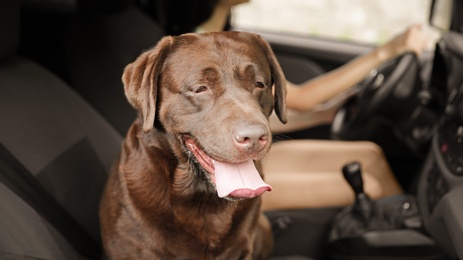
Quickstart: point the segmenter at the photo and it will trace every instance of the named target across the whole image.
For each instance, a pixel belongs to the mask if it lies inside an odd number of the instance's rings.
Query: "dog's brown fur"
[[[260,211],[261,200],[259,196],[250,199],[230,200],[219,198],[214,186],[205,177],[208,173],[195,159],[185,142],[186,138],[193,139],[206,154],[215,160],[236,163],[250,158],[254,160],[259,170],[259,161],[268,151],[272,140],[267,120],[274,108],[281,121],[286,122],[285,93],[285,78],[267,42],[254,34],[239,32],[224,32],[198,35],[192,34],[163,38],[154,49],[149,50],[139,56],[136,61],[126,67],[123,76],[126,95],[129,101],[138,111],[140,116],[131,127],[126,137],[118,160],[114,165],[101,202],[100,213],[102,237],[108,259],[264,259],[269,256],[273,243],[269,223]],[[237,129],[259,129],[265,133],[252,145],[237,143],[235,136]]]

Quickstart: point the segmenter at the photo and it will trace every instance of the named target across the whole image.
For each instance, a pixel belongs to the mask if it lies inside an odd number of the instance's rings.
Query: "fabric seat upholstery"
[[[38,181],[95,241],[99,241],[98,207],[100,195],[110,168],[120,149],[121,137],[115,129],[73,90],[60,79],[36,63],[16,54],[16,50],[19,40],[19,0],[2,0],[0,4],[0,85],[0,143],[8,149],[13,155]],[[30,206],[5,185],[0,182],[0,259],[84,259],[58,231]]]

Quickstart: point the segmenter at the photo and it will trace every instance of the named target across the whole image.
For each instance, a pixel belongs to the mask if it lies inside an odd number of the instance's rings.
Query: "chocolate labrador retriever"
[[[107,257],[111,259],[264,259],[269,257],[273,242],[269,223],[260,211],[261,199],[259,195],[272,189],[263,181],[259,162],[269,150],[271,141],[268,119],[274,108],[280,120],[286,122],[285,96],[286,92],[284,75],[268,43],[255,34],[240,32],[223,32],[204,34],[190,34],[174,37],[165,37],[152,49],[145,52],[125,68],[123,79],[126,96],[133,107],[139,111],[139,117],[130,128],[123,144],[120,155],[111,172],[100,206],[102,237]]]

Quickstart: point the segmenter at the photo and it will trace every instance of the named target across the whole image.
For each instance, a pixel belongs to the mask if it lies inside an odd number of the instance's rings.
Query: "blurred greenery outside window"
[[[249,31],[261,31],[333,39],[345,41],[379,45],[385,42],[404,30],[410,25],[417,23],[421,23],[425,32],[430,38],[430,48],[438,36],[438,31],[428,26],[428,22],[431,0],[252,0],[248,3],[241,4],[233,9],[232,27]]]

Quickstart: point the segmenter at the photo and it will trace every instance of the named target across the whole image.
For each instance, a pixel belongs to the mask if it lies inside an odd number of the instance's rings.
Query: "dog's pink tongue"
[[[272,187],[263,181],[252,160],[249,160],[245,162],[237,164],[231,164],[214,161],[216,185],[218,196],[222,198],[229,196],[237,198],[252,198],[260,195],[266,191],[271,191]]]

